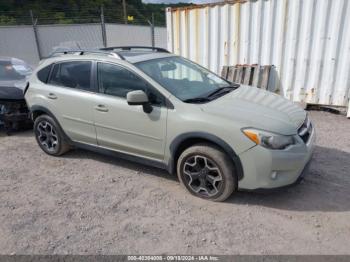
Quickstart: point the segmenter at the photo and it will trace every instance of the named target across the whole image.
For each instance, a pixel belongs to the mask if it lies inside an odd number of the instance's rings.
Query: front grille
[[[311,135],[312,129],[312,124],[308,116],[307,116],[305,120],[301,126],[300,126],[298,130],[298,134],[302,140],[303,140],[305,144],[308,143],[309,139]]]

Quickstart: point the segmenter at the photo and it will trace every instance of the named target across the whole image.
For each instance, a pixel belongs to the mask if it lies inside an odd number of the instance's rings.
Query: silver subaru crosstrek
[[[171,173],[177,173],[179,179],[189,192],[199,197],[216,201],[223,201],[237,189],[268,189],[286,186],[298,181],[311,157],[314,148],[315,130],[305,111],[297,105],[275,94],[252,87],[231,83],[202,67],[190,61],[159,48],[129,47],[113,47],[95,51],[71,50],[53,54],[50,58],[42,61],[30,79],[30,84],[25,93],[25,98],[34,121],[35,137],[42,150],[48,154],[56,156],[63,154],[74,146],[112,153],[117,156],[166,169]]]

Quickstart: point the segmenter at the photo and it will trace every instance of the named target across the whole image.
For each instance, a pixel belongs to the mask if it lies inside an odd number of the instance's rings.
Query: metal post
[[[152,13],[152,20],[151,33],[152,43],[152,47],[155,47],[155,33],[154,22],[155,24],[154,19],[154,13]]]
[[[154,23],[154,13],[152,13],[152,17],[151,20],[153,21],[147,20],[148,24],[149,22],[151,33],[151,43],[152,47],[155,47],[155,38]]]
[[[124,19],[124,23],[127,24],[127,17],[126,4],[125,0],[122,0],[123,10]]]
[[[39,58],[40,61],[42,58],[42,57],[39,41],[37,29],[37,19],[34,20],[34,18],[32,10],[30,10],[30,14],[33,28],[34,36],[36,44],[38,54]]]
[[[106,28],[104,18],[104,9],[102,5],[101,8],[100,14],[101,22],[101,26],[102,36],[103,46],[106,47],[107,47],[107,43]]]

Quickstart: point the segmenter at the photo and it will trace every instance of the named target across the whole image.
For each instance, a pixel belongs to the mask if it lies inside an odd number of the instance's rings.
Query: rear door
[[[147,82],[142,78],[128,69],[119,65],[99,62],[97,66],[99,91],[96,107],[95,108],[94,115],[98,144],[101,146],[126,153],[150,158],[156,160],[162,160],[164,156],[164,144],[166,133],[166,128],[167,110],[164,97]],[[153,109],[151,113],[145,113],[142,106],[129,106],[125,98],[127,93],[135,90],[142,90],[146,92],[152,104]]]
[[[45,95],[50,104],[50,109],[57,119],[65,132],[73,141],[76,141],[91,144],[96,144],[96,133],[93,121],[93,109],[95,104],[96,94],[96,90],[92,75],[93,63],[90,61],[77,61],[73,61],[61,62],[54,64],[48,81],[47,91],[46,91]]]

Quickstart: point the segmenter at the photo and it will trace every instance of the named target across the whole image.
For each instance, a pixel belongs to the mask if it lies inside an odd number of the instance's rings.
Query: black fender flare
[[[74,143],[72,141],[67,135],[64,131],[60,123],[51,111],[45,107],[36,105],[33,106],[29,108],[29,109],[32,120],[34,121],[33,117],[33,113],[37,111],[43,112],[47,115],[54,119],[54,120],[58,126],[62,134],[63,134],[64,140],[70,144]]]
[[[185,141],[189,139],[203,139],[213,143],[217,145],[230,157],[234,164],[236,169],[238,181],[242,179],[244,174],[243,173],[243,168],[239,157],[231,146],[226,142],[222,139],[216,136],[209,133],[203,132],[189,132],[177,136],[171,143],[169,147],[170,149],[171,157],[168,164],[168,168],[170,173],[176,173],[176,163],[177,151],[180,145]]]

